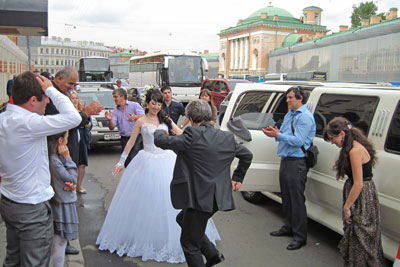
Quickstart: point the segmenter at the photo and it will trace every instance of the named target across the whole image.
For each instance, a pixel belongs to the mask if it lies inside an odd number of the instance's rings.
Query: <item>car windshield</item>
[[[91,103],[91,102],[95,100],[99,101],[102,106],[106,109],[114,109],[115,107],[115,103],[113,100],[112,91],[92,91],[88,92],[78,92],[79,95],[83,106],[86,100],[87,105]]]
[[[234,91],[238,83],[248,83],[247,79],[246,81],[228,81],[228,85],[229,84],[231,90]]]

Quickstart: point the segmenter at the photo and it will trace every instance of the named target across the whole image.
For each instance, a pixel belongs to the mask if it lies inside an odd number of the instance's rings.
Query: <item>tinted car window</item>
[[[340,116],[347,118],[353,125],[363,131],[367,136],[369,131],[374,114],[379,100],[378,97],[371,96],[349,95],[327,94],[323,94],[320,98],[314,113],[314,117],[316,122],[316,136],[322,137],[323,131],[328,122],[335,117]]]
[[[400,103],[398,103],[395,113],[394,113],[392,121],[389,128],[387,137],[385,145],[385,149],[389,152],[394,152],[392,153],[400,154]]]

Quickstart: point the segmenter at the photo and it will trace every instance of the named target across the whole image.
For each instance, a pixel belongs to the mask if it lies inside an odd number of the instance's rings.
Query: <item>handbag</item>
[[[305,155],[306,162],[306,166],[309,168],[313,168],[317,163],[319,151],[317,146],[315,146],[312,142],[310,146],[307,151],[302,145],[301,148],[302,150]],[[291,125],[293,135],[295,132],[293,124],[293,120],[292,118]]]

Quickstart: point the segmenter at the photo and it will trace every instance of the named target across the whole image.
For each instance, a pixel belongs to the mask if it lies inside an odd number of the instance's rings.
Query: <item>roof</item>
[[[295,44],[298,43],[299,39],[300,38],[304,35],[302,34],[293,33],[288,35],[287,35],[284,40],[282,44],[282,47],[287,47]]]
[[[230,27],[226,29],[221,30],[219,34],[223,34],[249,28],[250,27],[263,26],[276,28],[310,30],[320,32],[327,32],[326,26],[307,24],[303,23],[300,19],[294,17],[287,11],[283,9],[271,6],[269,6],[260,9],[253,13],[247,18],[238,22],[236,26]],[[267,18],[261,18],[261,14],[265,13],[267,14]],[[274,15],[278,16],[278,20],[274,22]]]
[[[345,31],[337,32],[327,35],[320,37],[315,37],[311,40],[305,42],[297,43],[290,45],[290,47],[283,47],[275,49],[270,51],[269,56],[276,56],[284,54],[291,52],[291,53],[305,50],[310,49],[317,47],[322,47],[330,45],[348,42],[352,41],[384,35],[397,32],[400,32],[400,18],[396,18],[398,19],[389,20],[378,23],[365,26],[360,26],[355,28],[351,28]]]
[[[276,7],[272,6],[268,6],[260,9],[251,14],[248,18],[252,18],[254,17],[259,18],[263,12],[268,14],[268,16],[273,16],[277,15],[280,17],[284,17],[295,18],[289,12],[281,8]]]
[[[201,57],[207,59],[218,59],[219,57],[219,52],[217,52],[213,53],[201,54]]]
[[[315,10],[324,11],[320,8],[315,6],[311,6],[304,8],[303,11],[308,10]]]
[[[140,56],[141,54],[136,53],[132,53],[128,51],[124,51],[122,52],[114,53],[109,55],[110,57],[115,56],[131,56],[129,57],[136,56]]]

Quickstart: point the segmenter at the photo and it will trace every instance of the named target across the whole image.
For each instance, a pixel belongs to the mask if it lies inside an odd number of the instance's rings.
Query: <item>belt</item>
[[[11,200],[3,195],[1,195],[1,199],[6,201],[9,202],[17,204],[22,204],[20,203],[16,202],[12,200]]]
[[[291,161],[299,160],[303,160],[306,158],[304,157],[281,157],[281,161],[282,160],[286,161],[284,160]]]

